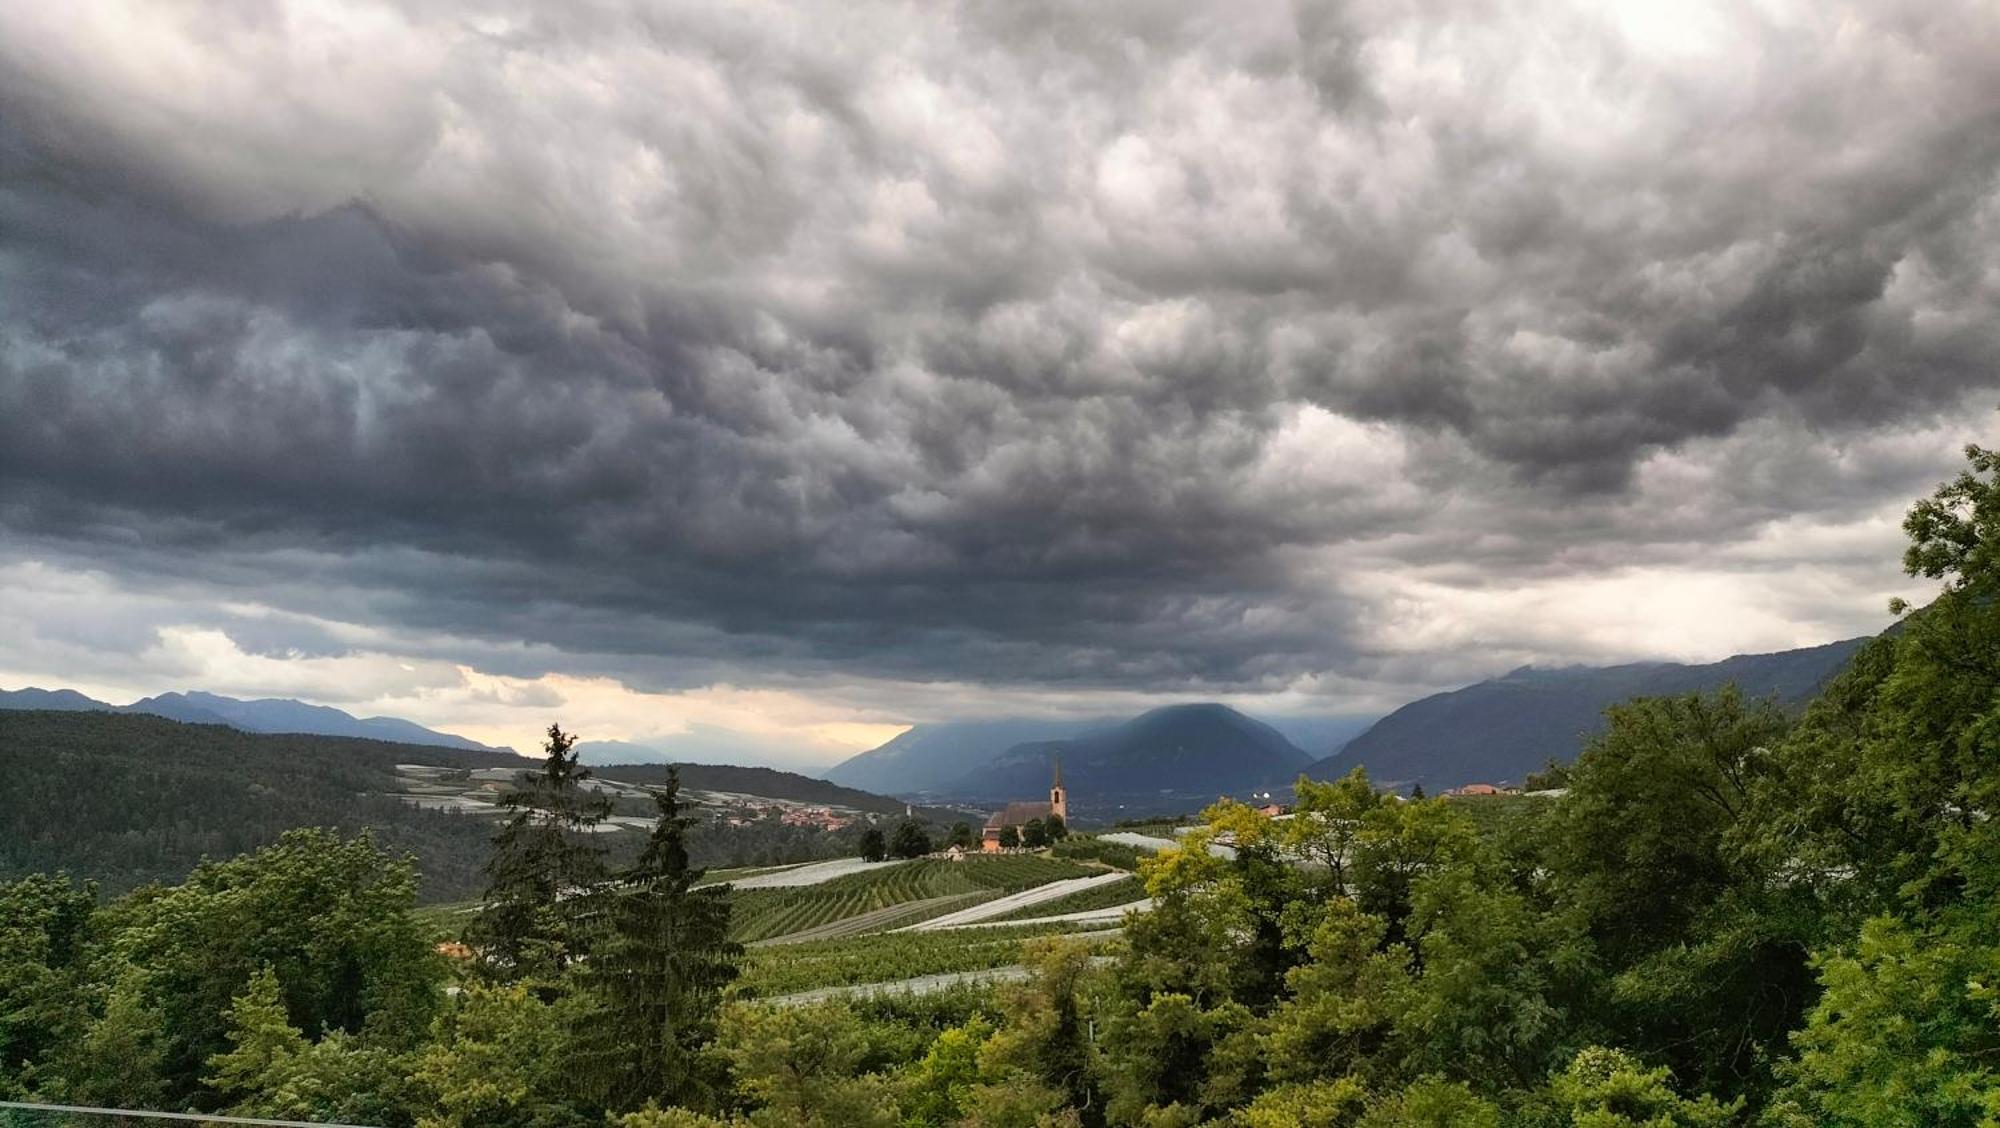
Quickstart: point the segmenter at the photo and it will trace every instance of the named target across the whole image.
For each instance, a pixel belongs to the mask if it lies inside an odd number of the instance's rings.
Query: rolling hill
[[[1767,654],[1737,656],[1712,664],[1639,663],[1607,667],[1525,668],[1465,688],[1420,699],[1389,714],[1336,753],[1311,765],[1308,775],[1333,779],[1362,764],[1377,783],[1404,786],[1420,783],[1429,790],[1475,782],[1517,782],[1549,762],[1574,759],[1589,734],[1600,728],[1605,708],[1636,696],[1666,695],[1714,689],[1732,682],[1752,696],[1773,695],[1786,706],[1804,702],[1867,640],[1853,639],[1810,648]]]
[[[228,857],[266,845],[287,829],[311,825],[373,831],[385,846],[417,856],[424,900],[462,899],[480,890],[494,824],[490,795],[478,816],[451,798],[458,793],[503,787],[509,774],[532,763],[511,753],[310,734],[254,734],[231,726],[188,724],[153,715],[86,709],[14,710],[0,712],[0,854],[0,882],[35,872],[65,871],[117,893],[153,881],[179,881],[203,857]],[[901,815],[899,801],[772,769],[688,765],[682,778],[687,789],[730,793],[708,801],[689,846],[698,865],[774,864],[848,854],[858,826],[839,833],[783,822],[780,805],[835,805],[883,815]],[[632,788],[610,846],[635,850],[650,822],[650,800]],[[599,769],[603,779],[643,785],[665,777],[662,764]]]
[[[1108,807],[1142,805],[1174,809],[1285,780],[1313,760],[1270,726],[1221,704],[1190,704],[1155,709],[1123,723],[1068,738],[1018,744],[993,761],[950,784],[951,794],[989,802],[1042,796],[1047,791],[1052,763],[1059,757],[1073,810],[1103,811]]]

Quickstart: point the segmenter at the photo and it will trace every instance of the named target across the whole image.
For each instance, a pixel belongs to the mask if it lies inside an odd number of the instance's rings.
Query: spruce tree
[[[484,908],[471,934],[488,972],[507,979],[552,979],[584,951],[587,908],[605,877],[604,850],[590,831],[611,812],[610,799],[582,786],[591,776],[572,749],[576,738],[552,724],[539,770],[522,774],[498,802],[509,816],[494,840],[494,852],[486,870],[489,882]]]
[[[713,1038],[721,990],[737,976],[742,947],[728,938],[732,912],[726,885],[694,889],[704,872],[691,867],[685,841],[690,821],[678,809],[678,771],[670,771],[665,785],[654,793],[658,817],[647,846],[634,865],[619,875],[614,892],[605,899],[605,930],[585,969],[585,982],[599,1005],[580,1037],[585,1063],[606,1107],[614,1111],[636,1109],[648,1103],[698,1105],[707,1103],[706,1085],[697,1068],[699,1047]]]

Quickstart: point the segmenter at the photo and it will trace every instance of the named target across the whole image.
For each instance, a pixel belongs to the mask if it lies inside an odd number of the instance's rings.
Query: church
[[[1001,830],[1012,825],[1018,833],[1028,822],[1039,819],[1045,821],[1052,815],[1068,823],[1066,792],[1062,783],[1060,760],[1056,759],[1053,769],[1053,780],[1047,802],[1012,802],[987,820],[982,833],[982,851],[997,852],[1001,849]]]

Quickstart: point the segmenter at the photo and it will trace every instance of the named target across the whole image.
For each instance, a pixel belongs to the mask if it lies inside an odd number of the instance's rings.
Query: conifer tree
[[[589,832],[611,812],[609,799],[582,786],[591,776],[573,750],[575,736],[551,725],[541,768],[521,775],[516,785],[502,795],[499,804],[509,816],[494,840],[494,852],[487,869],[489,883],[485,906],[472,934],[488,972],[511,979],[554,977],[586,947],[582,929],[589,915],[586,907],[605,878],[604,849]]]
[[[721,990],[737,976],[742,947],[728,938],[732,914],[726,885],[694,889],[704,871],[690,867],[686,838],[690,820],[680,813],[678,771],[670,771],[665,785],[654,793],[658,816],[648,844],[634,865],[619,875],[615,892],[605,898],[605,929],[586,969],[586,983],[600,1006],[580,1037],[586,1065],[605,1105],[613,1111],[637,1109],[649,1102],[688,1105],[707,1104],[706,1086],[697,1069],[699,1047],[713,1038]]]

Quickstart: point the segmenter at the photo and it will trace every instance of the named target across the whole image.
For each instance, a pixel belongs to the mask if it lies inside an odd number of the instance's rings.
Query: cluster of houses
[[[754,825],[775,811],[783,825],[833,831],[842,829],[854,823],[855,812],[821,806],[800,806],[782,803],[764,803],[753,802],[732,805],[729,813],[723,820],[728,826],[741,827]]]
[[[1521,788],[1507,784],[1472,783],[1446,790],[1442,794],[1447,797],[1514,795],[1521,794]]]

